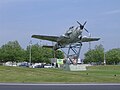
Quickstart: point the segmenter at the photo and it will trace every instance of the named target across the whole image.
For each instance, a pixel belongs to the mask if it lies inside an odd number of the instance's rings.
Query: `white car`
[[[32,68],[43,68],[44,67],[42,63],[36,63],[32,65]]]
[[[10,61],[8,62],[7,62],[3,65],[8,66],[12,66],[12,62]]]
[[[49,64],[44,65],[44,68],[53,68],[53,66]]]

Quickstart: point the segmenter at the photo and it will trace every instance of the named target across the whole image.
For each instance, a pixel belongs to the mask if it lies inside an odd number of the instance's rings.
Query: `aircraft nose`
[[[80,26],[80,29],[83,29],[84,27],[85,26]]]

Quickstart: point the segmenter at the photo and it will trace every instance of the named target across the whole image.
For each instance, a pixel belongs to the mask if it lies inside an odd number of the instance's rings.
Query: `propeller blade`
[[[77,22],[80,26],[84,26],[79,22],[77,20]]]
[[[84,27],[87,22],[86,20],[84,24],[83,25]]]
[[[77,22],[80,26],[80,29],[83,29],[84,27],[81,23],[77,21]]]
[[[84,28],[86,32],[90,33],[89,32],[86,28]]]

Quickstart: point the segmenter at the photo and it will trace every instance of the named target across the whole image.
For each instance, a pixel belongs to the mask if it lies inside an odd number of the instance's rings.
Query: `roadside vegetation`
[[[106,64],[109,65],[116,65],[120,64],[120,48],[116,48],[109,50],[105,52],[104,51],[103,45],[96,45],[94,49],[88,50],[84,55],[84,63],[89,64],[93,64],[91,63],[98,65],[99,65],[103,64],[104,60],[104,54],[105,56]],[[1,64],[9,61],[14,62],[29,62],[30,56],[30,45],[29,45],[24,49],[21,47],[18,41],[9,41],[9,42],[5,44],[0,47],[0,62]],[[42,48],[41,45],[37,44],[33,44],[32,46],[31,44],[31,55],[32,63],[50,63],[50,58],[54,58],[54,57],[59,59],[63,59],[64,57],[64,53],[62,51],[58,50],[54,52],[52,49],[48,48]]]
[[[3,63],[10,61],[13,62],[29,62],[30,48],[30,46],[27,46],[26,49],[23,49],[20,45],[18,41],[9,41],[9,42],[5,44],[0,47],[0,62]],[[55,57],[59,59],[64,58],[64,56],[63,52],[62,52],[59,50],[58,50],[55,52],[53,52],[53,50],[49,48],[42,48],[41,45],[37,44],[33,44],[35,45],[31,45],[31,55],[32,63],[50,63],[50,58],[53,58],[55,54]]]
[[[114,66],[93,66],[87,67],[87,69],[86,71],[82,71],[76,72],[65,71],[61,69],[55,69],[53,68],[49,69],[41,68],[37,69],[29,68],[16,67],[0,66],[0,82],[4,82],[6,83],[11,82],[28,83],[120,83],[120,66],[116,66],[116,65]]]
[[[107,65],[116,65],[120,64],[120,48],[116,48],[109,50],[105,52],[104,47],[103,49],[103,45],[99,44],[101,45],[96,45],[94,49],[89,50],[84,54],[84,56],[85,54],[84,63],[88,63],[92,64],[93,63],[97,65],[101,65],[104,64],[104,58],[105,60]]]

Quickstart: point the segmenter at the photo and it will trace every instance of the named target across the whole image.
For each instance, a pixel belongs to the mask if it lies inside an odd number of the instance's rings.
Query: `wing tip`
[[[40,35],[32,35],[31,38],[35,38],[39,39],[38,36]]]

